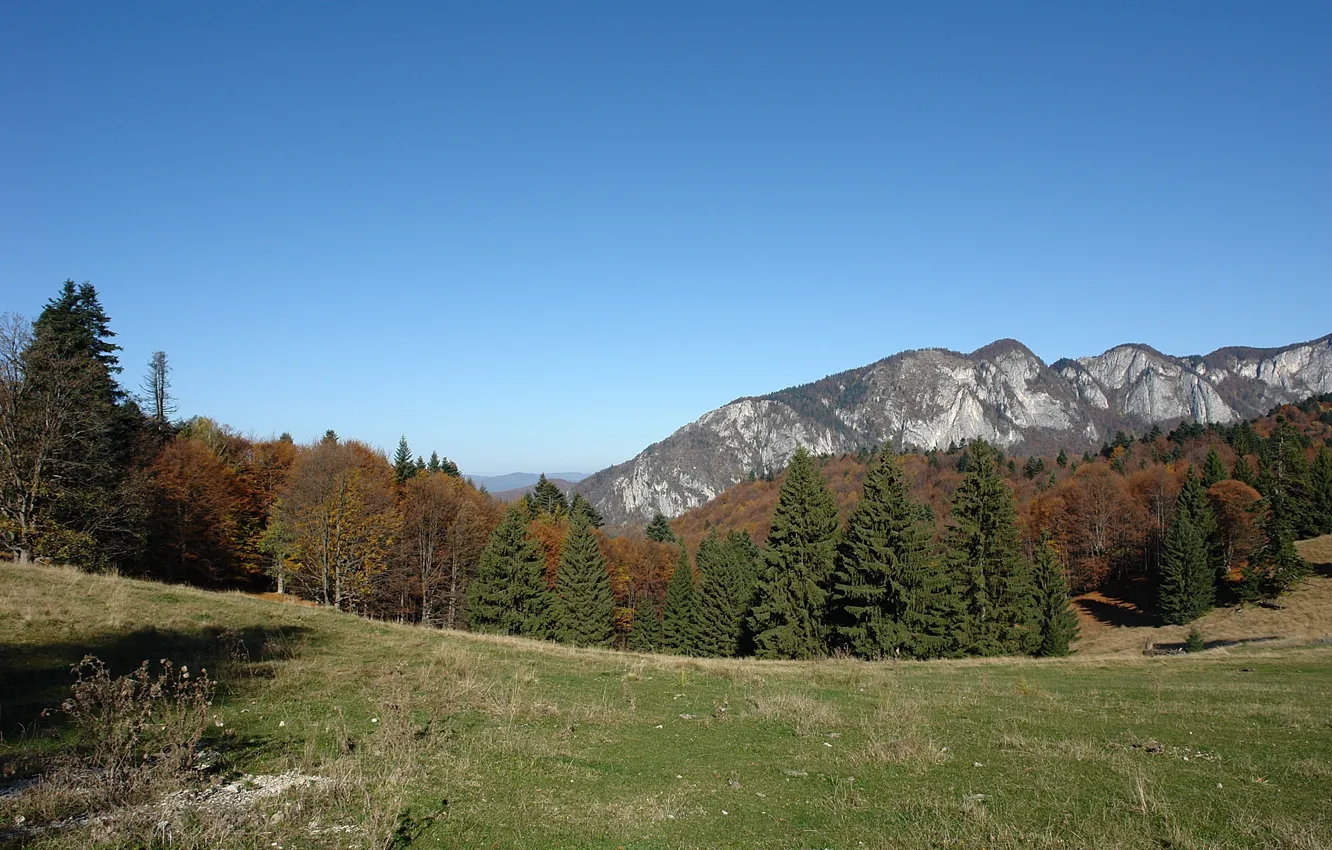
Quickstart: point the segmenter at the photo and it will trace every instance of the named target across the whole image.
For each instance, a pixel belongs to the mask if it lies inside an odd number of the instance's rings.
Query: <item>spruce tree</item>
[[[1231,470],[1230,477],[1234,480],[1253,486],[1257,483],[1252,467],[1249,463],[1246,455],[1238,454]]]
[[[1268,501],[1276,506],[1283,522],[1287,522],[1295,537],[1308,537],[1317,535],[1314,517],[1310,470],[1304,452],[1304,439],[1284,416],[1277,415],[1275,426],[1264,446],[1266,450],[1260,457],[1261,466],[1257,488]]]
[[[675,543],[677,540],[668,520],[662,513],[657,512],[647,527],[645,534],[649,540],[665,543]]]
[[[1209,562],[1206,542],[1193,513],[1193,500],[1186,491],[1192,486],[1197,487],[1196,480],[1190,475],[1177,501],[1176,514],[1167,531],[1162,550],[1158,591],[1158,603],[1162,620],[1167,624],[1184,624],[1193,621],[1211,609],[1215,599],[1216,571]]]
[[[835,501],[821,473],[802,446],[791,460],[779,496],[763,556],[763,573],[757,587],[749,624],[758,658],[812,658],[826,653],[827,590],[832,578],[839,523]]]
[[[1035,579],[1039,610],[1039,623],[1041,642],[1037,654],[1044,657],[1061,657],[1069,654],[1071,642],[1077,638],[1078,630],[1077,616],[1070,605],[1066,575],[1059,557],[1050,541],[1044,539],[1037,545],[1034,561]]]
[[[649,600],[642,600],[636,608],[629,637],[629,649],[636,652],[651,653],[661,650],[662,634],[662,618],[655,605]]]
[[[951,586],[959,601],[952,618],[961,650],[967,654],[988,655],[1031,653],[1039,648],[1038,614],[1031,566],[1022,555],[1011,489],[996,470],[996,453],[985,441],[977,441],[970,446],[973,459],[968,472],[953,496],[951,524],[944,539]]]
[[[1056,458],[1056,464],[1061,468],[1067,467],[1069,460],[1066,450],[1061,448]]]
[[[1325,445],[1320,448],[1310,469],[1310,493],[1311,497],[1309,509],[1313,531],[1318,534],[1332,534],[1332,449]]]
[[[1209,488],[1214,484],[1228,477],[1224,466],[1217,451],[1213,447],[1208,450],[1204,463],[1202,483],[1204,489]]]
[[[433,451],[427,464],[427,471],[432,474],[438,472],[442,469],[439,456],[436,451]]]
[[[1222,542],[1220,537],[1219,526],[1210,502],[1207,497],[1205,489],[1190,469],[1186,474],[1185,482],[1178,497],[1179,503],[1187,505],[1194,524],[1203,540],[1207,555],[1207,562],[1212,569],[1218,582],[1224,579],[1226,568]]]
[[[400,438],[393,460],[393,467],[396,480],[400,484],[413,477],[416,473],[416,468],[405,435]]]
[[[557,581],[558,603],[557,639],[580,646],[610,646],[614,637],[615,601],[606,564],[600,553],[593,527],[582,518],[572,522],[562,547]]]
[[[1241,582],[1240,595],[1246,599],[1273,598],[1290,589],[1307,574],[1309,569],[1294,547],[1294,525],[1290,517],[1293,512],[1290,499],[1278,490],[1266,502],[1259,525],[1264,540],[1253,554]]]
[[[692,569],[686,547],[681,543],[678,563],[668,583],[662,620],[662,633],[660,645],[663,651],[681,654],[694,654],[697,628],[697,597]]]
[[[546,478],[545,474],[541,472],[539,479],[530,495],[530,503],[537,514],[544,514],[554,517],[560,517],[569,513],[569,505],[563,492],[553,483]]]
[[[5,443],[5,497],[23,492],[17,502],[26,505],[24,524],[0,521],[0,536],[22,561],[36,554],[55,562],[93,568],[131,568],[142,551],[146,512],[133,469],[152,460],[138,455],[148,424],[136,404],[119,385],[115,376],[121,372],[110,324],[93,285],[66,280],[59,295],[48,302],[32,326],[32,335],[13,366],[22,372],[24,391],[8,399],[11,433]]]
[[[740,653],[744,624],[754,589],[755,577],[752,564],[748,559],[744,544],[733,535],[721,540],[715,527],[699,546],[697,560],[701,578],[696,635],[697,654],[718,657],[732,657]],[[749,542],[746,534],[743,542]]]
[[[604,520],[600,514],[581,493],[575,493],[569,508],[571,518],[581,517],[596,529],[604,526]]]
[[[544,555],[539,545],[528,533],[526,515],[517,505],[510,507],[492,533],[478,565],[477,571],[468,588],[468,618],[471,628],[476,631],[519,635],[536,638],[551,637],[555,599],[544,580]]]
[[[887,449],[872,461],[865,477],[862,496],[840,544],[829,603],[829,621],[832,631],[831,644],[862,658],[895,657],[899,652],[918,659],[943,655],[948,641],[949,586],[938,557],[931,547],[932,527],[922,520],[921,506],[910,498],[908,481],[899,460]]]

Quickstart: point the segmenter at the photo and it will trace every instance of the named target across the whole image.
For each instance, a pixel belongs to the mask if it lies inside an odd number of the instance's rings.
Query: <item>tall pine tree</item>
[[[1332,449],[1326,444],[1320,448],[1310,469],[1310,479],[1311,501],[1310,505],[1311,523],[1314,532],[1318,534],[1332,534]]]
[[[417,471],[406,437],[403,434],[400,438],[393,460],[394,473],[398,484],[403,484],[407,480],[415,476]]]
[[[528,496],[529,504],[534,517],[544,514],[553,517],[561,517],[569,514],[569,504],[563,492],[552,482],[542,472],[533,490]]]
[[[900,653],[921,659],[945,654],[948,641],[949,584],[931,544],[932,528],[921,520],[920,506],[909,496],[909,485],[899,460],[887,449],[872,461],[865,477],[862,496],[839,547],[829,608],[833,644],[863,658],[894,657]]]
[[[693,572],[686,547],[681,543],[678,562],[667,587],[662,622],[661,648],[665,651],[680,654],[696,654],[695,644],[697,632],[698,604]]]
[[[1225,468],[1214,446],[1208,450],[1204,463],[1202,481],[1204,490],[1214,484],[1228,477]]]
[[[604,519],[600,514],[581,493],[575,493],[569,508],[570,518],[581,518],[586,521],[594,528],[601,528],[604,524]]]
[[[749,624],[758,658],[812,658],[826,653],[826,610],[828,589],[832,576],[839,526],[836,504],[822,474],[802,446],[791,460],[779,496],[763,556],[763,573],[757,587]]]
[[[1038,615],[1031,566],[1022,555],[1011,490],[996,469],[997,455],[989,443],[977,440],[969,448],[972,459],[964,479],[953,495],[951,525],[945,537],[946,557],[951,584],[959,602],[952,619],[962,652],[977,655],[1027,654],[1039,649]]]
[[[1190,473],[1177,501],[1175,516],[1167,531],[1162,550],[1158,591],[1158,603],[1162,620],[1168,624],[1183,624],[1191,622],[1212,609],[1215,600],[1216,570],[1209,561],[1207,542],[1194,514],[1195,501],[1188,491],[1199,486]]]
[[[1047,539],[1042,539],[1035,549],[1034,568],[1039,614],[1040,646],[1036,654],[1045,657],[1061,657],[1070,654],[1070,643],[1078,637],[1078,619],[1070,604],[1066,574],[1062,563],[1052,543]]]
[[[650,600],[643,600],[635,610],[628,644],[630,651],[647,653],[656,652],[661,649],[662,635],[662,615]]]
[[[665,543],[676,543],[677,539],[668,520],[662,513],[657,512],[647,527],[645,534],[649,540]]]
[[[614,637],[614,612],[615,602],[605,560],[601,556],[592,526],[585,519],[579,518],[572,521],[562,546],[557,582],[559,600],[558,610],[557,638],[561,641],[581,646],[610,646]]]
[[[720,657],[732,657],[741,652],[743,625],[753,593],[756,576],[746,546],[748,536],[720,538],[715,527],[700,545],[697,556],[701,582],[699,598],[696,645],[697,654]]]
[[[471,628],[476,631],[519,635],[536,638],[549,638],[552,633],[555,599],[544,580],[544,555],[539,545],[528,533],[526,515],[517,505],[510,507],[492,533],[478,565],[477,571],[468,588],[468,619]]]

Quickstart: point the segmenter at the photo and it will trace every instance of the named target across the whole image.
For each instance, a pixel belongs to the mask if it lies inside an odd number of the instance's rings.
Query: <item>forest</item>
[[[6,315],[0,329],[0,540],[15,562],[36,560],[197,586],[289,595],[366,617],[591,645],[695,655],[806,658],[838,653],[868,658],[1067,653],[1076,634],[1069,593],[1127,585],[1149,598],[1162,623],[1189,623],[1217,604],[1278,597],[1307,573],[1293,540],[1332,531],[1332,397],[1316,398],[1231,426],[1184,424],[1167,433],[1117,434],[1099,450],[1014,458],[981,441],[902,456],[868,447],[857,455],[813,458],[801,451],[781,473],[741,484],[672,522],[658,516],[645,528],[605,529],[595,509],[578,493],[570,500],[544,477],[531,495],[507,506],[461,477],[455,463],[437,453],[415,457],[405,436],[392,456],[331,431],[305,445],[286,435],[258,440],[208,418],[175,419],[168,356],[154,353],[136,393],[126,388],[111,326],[92,285],[66,281],[34,321]]]

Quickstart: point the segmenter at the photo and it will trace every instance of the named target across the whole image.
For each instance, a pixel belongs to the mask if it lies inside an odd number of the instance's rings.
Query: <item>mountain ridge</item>
[[[817,454],[831,454],[887,444],[898,450],[945,448],[949,443],[984,438],[1012,452],[1092,448],[1119,430],[1143,431],[1184,421],[1225,423],[1255,416],[1274,406],[1332,390],[1332,333],[1314,340],[1273,348],[1226,346],[1204,355],[1171,356],[1146,343],[1119,343],[1098,355],[1045,362],[1021,341],[1003,337],[966,354],[941,347],[905,350],[864,365],[762,395],[744,396],[706,413],[626,461],[590,475],[576,486],[610,523],[638,522],[660,512],[669,517],[701,504],[742,479],[781,469],[799,445]]]

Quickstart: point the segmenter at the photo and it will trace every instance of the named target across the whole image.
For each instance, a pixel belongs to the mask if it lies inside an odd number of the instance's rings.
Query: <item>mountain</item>
[[[535,489],[535,484],[529,484],[524,486],[498,491],[492,491],[491,495],[503,502],[513,502],[520,499]],[[576,482],[568,479],[552,477],[548,477],[549,482],[556,486],[559,490],[567,495],[573,492]]]
[[[494,495],[505,491],[534,486],[539,479],[539,473],[516,472],[497,476],[463,475],[479,487],[483,486]],[[549,479],[561,479],[566,482],[577,483],[588,477],[587,473],[566,472],[546,473]]]
[[[981,437],[1011,452],[1035,453],[1096,446],[1119,430],[1140,432],[1185,421],[1225,423],[1260,415],[1273,406],[1332,391],[1332,334],[1311,342],[1270,349],[1230,347],[1201,356],[1174,357],[1142,344],[1122,344],[1097,356],[1060,360],[1049,366],[1017,340],[1002,339],[968,354],[941,349],[905,351],[877,362],[763,396],[741,398],[706,414],[631,459],[586,477],[577,487],[611,524],[649,519],[656,511],[672,517],[705,502],[741,480],[783,468],[799,444],[816,453],[832,454],[888,444],[899,450],[941,448]]]

